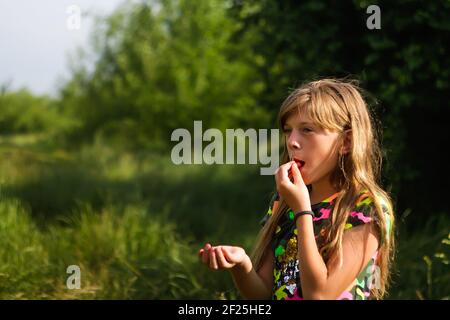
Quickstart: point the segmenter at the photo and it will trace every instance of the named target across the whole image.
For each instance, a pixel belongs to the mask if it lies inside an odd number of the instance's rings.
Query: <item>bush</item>
[[[8,92],[0,94],[0,134],[28,133],[55,132],[65,124],[66,119],[58,112],[55,101],[45,96],[35,96],[26,89],[23,89],[16,92]]]

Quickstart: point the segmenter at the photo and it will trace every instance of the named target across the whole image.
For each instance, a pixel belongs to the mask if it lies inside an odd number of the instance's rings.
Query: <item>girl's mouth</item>
[[[294,157],[293,162],[294,160],[296,164],[299,169],[300,171],[303,166],[304,168],[305,162],[303,160],[295,159]],[[293,182],[292,169],[289,169],[289,173],[288,175],[289,179]]]
[[[305,161],[297,159],[294,158],[293,160],[295,161],[299,169],[303,167],[305,165]]]

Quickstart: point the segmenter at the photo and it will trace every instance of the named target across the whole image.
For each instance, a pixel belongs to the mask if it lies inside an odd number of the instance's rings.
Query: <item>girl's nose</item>
[[[296,150],[301,149],[300,142],[298,138],[298,136],[295,131],[296,130],[292,130],[288,138],[287,143],[288,147],[292,150]]]

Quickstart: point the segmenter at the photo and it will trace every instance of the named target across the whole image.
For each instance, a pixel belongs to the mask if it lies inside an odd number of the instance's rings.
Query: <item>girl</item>
[[[377,183],[381,168],[381,155],[367,106],[355,82],[325,79],[306,84],[292,92],[282,105],[279,114],[279,122],[284,134],[285,146],[280,165],[275,174],[276,190],[267,213],[263,218],[261,231],[251,260],[243,248],[223,245],[213,246],[207,243],[199,252],[200,260],[212,269],[229,269],[235,284],[243,297],[249,299],[356,299],[381,299],[386,292],[394,244],[393,233],[394,216],[390,197]]]

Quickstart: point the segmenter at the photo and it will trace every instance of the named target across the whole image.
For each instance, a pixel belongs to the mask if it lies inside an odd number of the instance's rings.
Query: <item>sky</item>
[[[0,86],[7,85],[10,90],[26,87],[36,94],[43,94],[56,95],[58,82],[68,77],[68,69],[69,55],[74,55],[77,47],[88,48],[89,35],[93,28],[92,19],[82,15],[86,13],[100,15],[108,15],[124,0],[74,0],[70,1],[64,0],[0,0]],[[76,24],[77,20],[76,13],[77,8],[81,13],[78,30]],[[76,9],[70,9],[72,5],[76,5]]]

